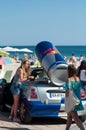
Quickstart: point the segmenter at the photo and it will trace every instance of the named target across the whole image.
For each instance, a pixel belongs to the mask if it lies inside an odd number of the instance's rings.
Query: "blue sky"
[[[56,45],[85,45],[86,43],[86,0],[0,0],[0,45],[35,45],[39,42],[45,40],[51,41],[52,42]]]

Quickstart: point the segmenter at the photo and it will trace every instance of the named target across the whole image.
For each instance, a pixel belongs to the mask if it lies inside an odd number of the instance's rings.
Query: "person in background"
[[[82,69],[84,63],[85,64],[86,64],[86,60],[82,60],[79,67],[77,69],[77,75],[80,79],[80,73]]]
[[[71,61],[75,63],[77,60],[75,55],[73,53],[71,59],[73,60]]]
[[[73,65],[76,66],[77,65],[76,62],[77,64],[77,59],[75,55],[73,53],[71,59]]]
[[[80,79],[82,87],[82,88],[85,92],[85,96],[86,94],[86,61],[84,59],[81,63],[80,70],[79,69],[80,73],[79,71],[80,75]]]
[[[84,56],[82,55],[80,55],[79,61],[82,62],[84,58]]]
[[[78,116],[77,111],[85,110],[84,109],[81,101],[80,94],[80,88],[81,86],[79,78],[76,76],[76,67],[75,69],[74,65],[69,65],[68,68],[68,81],[66,83],[66,92],[65,96],[68,97],[69,95],[69,91],[72,89],[74,93],[78,98],[80,101],[79,105],[75,106],[74,110],[68,113],[67,114],[67,118],[66,129],[64,130],[69,130],[70,127],[72,123],[72,118],[73,118],[75,122],[80,129],[81,130],[85,130],[83,125]]]
[[[15,122],[19,122],[19,119],[17,117],[17,112],[19,104],[20,94],[22,90],[23,90],[25,86],[29,85],[28,79],[35,78],[32,76],[30,76],[30,64],[28,60],[23,60],[25,61],[22,61],[21,65],[17,70],[12,83],[11,87],[11,91],[13,95],[13,98],[14,102],[12,106],[11,112],[9,118],[10,119],[11,119]]]
[[[15,62],[19,62],[19,57],[17,51],[14,56],[14,59],[17,61]]]
[[[31,65],[34,65],[34,58],[31,54],[29,57],[29,62],[30,60]]]
[[[26,53],[24,53],[22,60],[22,61],[27,60],[28,60],[28,54]]]

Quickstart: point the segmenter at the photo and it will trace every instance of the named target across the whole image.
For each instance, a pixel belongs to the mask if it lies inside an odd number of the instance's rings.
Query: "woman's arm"
[[[65,95],[67,98],[69,95],[69,89],[67,89]]]
[[[71,88],[71,83],[69,77],[68,80],[66,83],[66,91],[65,96],[68,97],[69,96],[69,92]]]

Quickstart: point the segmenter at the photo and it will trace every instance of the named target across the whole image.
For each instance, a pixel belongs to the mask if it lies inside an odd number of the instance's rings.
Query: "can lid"
[[[51,78],[52,83],[58,86],[60,86],[64,85],[67,80],[68,77],[67,68],[69,66],[65,65],[61,65],[57,67],[58,68],[52,69],[50,70],[49,74],[50,80]]]

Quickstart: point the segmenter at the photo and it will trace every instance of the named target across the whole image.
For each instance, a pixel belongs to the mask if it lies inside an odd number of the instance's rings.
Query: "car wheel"
[[[86,119],[86,116],[79,116],[79,118],[83,123]]]
[[[31,123],[32,122],[32,118],[27,111],[26,107],[25,109],[25,104],[22,102],[20,106],[20,119],[22,123],[27,124]]]

